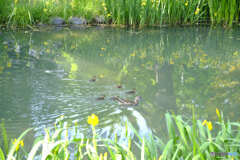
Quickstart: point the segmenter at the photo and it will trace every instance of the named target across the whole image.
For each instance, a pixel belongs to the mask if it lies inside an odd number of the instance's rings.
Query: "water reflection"
[[[159,29],[151,28],[136,32],[120,29],[106,28],[102,29],[90,28],[82,30],[69,30],[34,32],[25,34],[24,32],[2,33],[0,40],[0,110],[0,117],[5,118],[8,131],[13,135],[18,134],[28,127],[34,127],[37,135],[41,134],[44,127],[52,127],[57,117],[64,115],[66,121],[78,122],[82,133],[90,133],[86,120],[87,116],[95,112],[100,118],[100,124],[98,132],[104,137],[112,137],[116,134],[121,138],[125,130],[125,122],[132,122],[142,136],[152,132],[161,135],[165,133],[164,129],[165,125],[164,114],[168,111],[183,115],[188,119],[191,115],[191,107],[195,107],[200,118],[216,119],[215,108],[220,108],[229,119],[236,120],[239,116],[240,92],[239,88],[240,56],[240,29],[225,30],[206,27],[189,27],[185,28],[177,27],[174,28],[163,28]],[[133,100],[138,94],[144,98],[136,108],[123,108],[110,99],[113,95]],[[129,95],[124,92],[136,87],[136,94]],[[95,99],[102,95],[106,95],[105,101],[99,101]],[[96,76],[96,82],[88,82],[94,76]],[[123,88],[117,88],[117,84],[122,84]],[[123,143],[127,140],[119,138]],[[134,133],[129,131],[130,135]]]

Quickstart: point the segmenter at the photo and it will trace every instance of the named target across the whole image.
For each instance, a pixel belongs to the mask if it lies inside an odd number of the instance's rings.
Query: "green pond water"
[[[45,127],[53,127],[57,118],[64,114],[64,121],[78,123],[79,127],[79,133],[92,133],[86,121],[88,116],[94,113],[98,115],[100,123],[97,127],[97,132],[103,137],[112,137],[116,134],[120,136],[125,133],[125,122],[131,122],[142,136],[152,132],[160,137],[166,134],[164,113],[171,112],[181,115],[187,120],[191,120],[192,106],[195,109],[198,119],[217,120],[215,109],[219,108],[227,119],[239,121],[240,113],[240,27],[228,30],[203,26],[197,27],[151,28],[139,30],[113,28],[91,27],[83,29],[67,29],[61,28],[30,32],[21,31],[0,33],[0,119],[5,121],[7,131],[11,137],[15,137],[28,128],[34,128],[30,135],[34,137],[43,134]],[[130,107],[124,107],[109,98],[116,96],[132,100],[137,96],[141,96],[142,100],[138,106]],[[125,92],[133,89],[137,89],[135,94],[126,94]],[[94,76],[98,77],[96,82],[88,82]],[[105,100],[95,100],[102,95],[106,95]],[[123,88],[117,88],[117,84],[122,84]]]

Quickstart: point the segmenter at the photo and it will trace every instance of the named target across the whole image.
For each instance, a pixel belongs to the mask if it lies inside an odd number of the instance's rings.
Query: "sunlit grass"
[[[0,2],[0,23],[15,26],[23,26],[41,23],[48,23],[51,17],[61,17],[67,20],[74,16],[86,18],[91,23],[95,17],[101,15],[105,16],[106,23],[121,24],[137,26],[142,25],[179,24],[193,24],[205,22],[206,23],[212,22],[214,24],[220,24],[231,25],[239,22],[240,6],[240,2],[236,0],[217,0],[219,1],[211,0],[133,0],[69,0],[71,1],[65,0],[14,0],[15,1],[6,0]]]

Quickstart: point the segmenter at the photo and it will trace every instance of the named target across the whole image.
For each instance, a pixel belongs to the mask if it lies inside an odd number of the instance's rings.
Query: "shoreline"
[[[201,26],[212,27],[218,27],[226,29],[230,29],[232,28],[239,27],[240,25],[240,23],[233,23],[232,26],[222,25],[218,24],[214,24],[207,22],[207,23],[185,24],[174,24],[148,25],[137,26],[135,25],[114,24],[105,24],[107,23],[101,24],[92,24],[92,23],[76,25],[78,24],[67,24],[59,25],[47,24],[43,24],[39,25],[39,24],[34,25],[18,26],[8,26],[5,24],[0,24],[0,32],[3,31],[12,31],[29,30],[36,31],[48,29],[60,28],[79,29],[85,29],[91,27],[99,27],[106,28],[104,27],[119,28],[128,28],[135,29],[154,28],[163,28],[182,27],[197,27]]]

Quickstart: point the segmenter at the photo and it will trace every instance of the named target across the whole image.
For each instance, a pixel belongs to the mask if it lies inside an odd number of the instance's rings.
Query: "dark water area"
[[[85,134],[92,131],[87,123],[87,117],[93,113],[99,117],[99,124],[96,131],[103,137],[112,137],[116,134],[124,134],[125,122],[131,122],[142,136],[153,133],[160,137],[166,134],[164,114],[169,112],[181,115],[187,120],[191,120],[193,106],[195,109],[198,119],[217,120],[215,110],[217,108],[223,111],[225,118],[234,121],[239,121],[240,111],[240,28],[234,28],[230,30],[219,28],[203,27],[150,28],[139,30],[112,28],[97,28],[93,27],[73,30],[65,29],[27,32],[23,31],[13,32],[2,32],[0,36],[0,119],[5,121],[7,131],[11,137],[15,137],[28,128],[34,128],[33,137],[43,134],[45,127],[53,127],[57,118],[64,115],[64,121],[78,123],[80,132]],[[132,107],[123,107],[111,99],[112,96],[118,96],[122,98],[133,100],[137,95],[143,97],[139,105]],[[133,88],[137,89],[135,94],[125,94]],[[102,95],[106,95],[105,100],[95,100]],[[95,82],[88,82],[93,76],[97,77]],[[116,88],[120,83],[123,88]]]

